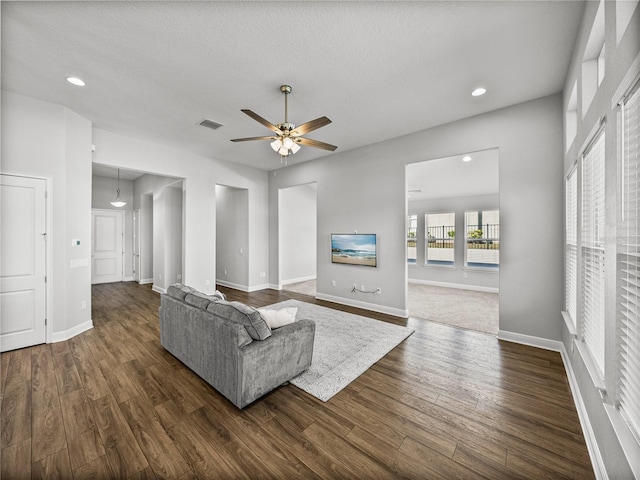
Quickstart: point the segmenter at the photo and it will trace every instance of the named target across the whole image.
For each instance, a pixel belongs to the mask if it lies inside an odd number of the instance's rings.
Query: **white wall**
[[[153,283],[153,277],[153,194],[144,194],[139,196],[140,200],[140,280],[140,284]]]
[[[124,230],[123,245],[124,249],[123,266],[124,280],[129,281],[133,279],[133,181],[120,179],[120,198],[128,204],[120,208],[114,207],[109,203],[115,200],[117,187],[117,178],[110,178],[99,176],[92,176],[92,208],[105,209],[120,210],[124,212]]]
[[[317,250],[317,204],[316,183],[280,189],[279,195],[279,230],[280,272],[279,284],[283,285],[316,278]]]
[[[182,252],[183,224],[182,220],[183,208],[182,189],[175,186],[167,186],[154,193],[153,200],[153,289],[160,292],[165,292],[170,285],[177,282],[182,282]]]
[[[499,272],[492,269],[481,271],[477,269],[464,269],[464,252],[466,240],[464,233],[465,211],[499,209],[499,194],[468,197],[460,197],[414,201],[409,201],[408,208],[408,215],[416,214],[418,223],[417,228],[417,263],[408,265],[408,281],[420,281],[449,284],[456,286],[466,286],[470,288],[499,289]],[[455,267],[425,267],[425,213],[443,213],[445,212],[454,212],[456,220],[456,233],[455,242]]]
[[[48,213],[49,229],[48,241],[47,268],[49,303],[47,307],[49,339],[54,341],[63,340],[91,326],[90,256],[91,220],[91,122],[64,107],[3,91],[1,104],[2,126],[2,172],[27,175],[49,179]],[[86,266],[71,269],[70,262],[77,259],[87,260]],[[80,239],[81,246],[72,246],[71,239]],[[84,301],[87,308],[81,308]]]
[[[93,143],[97,146],[93,158],[94,162],[115,167],[123,167],[164,176],[184,178],[184,249],[183,282],[206,293],[213,293],[215,289],[216,257],[215,238],[216,212],[215,184],[222,184],[248,190],[248,287],[252,288],[263,283],[265,279],[260,277],[260,272],[268,272],[268,184],[266,172],[201,156],[188,152],[176,150],[157,144],[116,134],[98,129],[93,129]]]
[[[248,278],[248,233],[249,229],[248,212],[248,190],[234,188],[216,184],[216,253],[217,257],[216,268],[216,280],[218,284],[232,287],[245,291],[249,291]]]
[[[270,175],[270,244],[278,242],[278,190],[285,187],[317,181],[318,221],[318,257],[317,288],[318,296],[398,314],[407,314],[406,283],[407,274],[405,225],[407,212],[405,169],[407,164],[468,152],[496,148],[500,149],[500,203],[503,247],[501,251],[500,287],[500,330],[555,340],[561,339],[562,273],[562,238],[555,233],[561,231],[563,219],[562,148],[562,100],[560,95],[554,95],[354,150],[335,154],[317,161],[288,167]],[[369,268],[330,264],[329,235],[333,232],[355,232],[378,233],[379,268]],[[382,295],[351,294],[352,283],[373,288],[382,287]],[[278,252],[270,249],[271,283],[278,282]],[[530,234],[531,224],[543,222],[554,227],[548,232],[534,236]],[[336,280],[336,287],[332,287],[331,280]]]
[[[565,85],[564,110],[568,108],[572,87],[577,83],[577,96],[576,135],[571,145],[567,145],[563,172],[558,175],[558,182],[564,182],[564,176],[581,154],[583,149],[600,117],[606,116],[605,136],[605,172],[606,232],[615,232],[620,209],[616,205],[620,195],[617,177],[618,163],[619,116],[615,105],[621,92],[617,92],[629,72],[636,73],[640,71],[640,8],[636,7],[624,34],[618,15],[620,2],[605,1],[604,9],[605,75],[589,107],[585,108],[582,102],[583,56],[600,2],[587,2],[579,34]],[[616,315],[616,235],[610,234],[605,237],[605,272],[605,382],[607,389],[607,399],[603,401],[588,372],[583,359],[573,344],[574,338],[562,322],[562,338],[567,354],[568,366],[578,386],[583,413],[588,417],[587,442],[594,437],[608,478],[634,478],[610,418],[620,418],[613,407],[616,399],[615,384],[617,359],[614,340],[617,334]],[[637,463],[640,456],[636,439],[634,456]],[[605,406],[613,413],[611,417],[606,413]],[[623,10],[629,10],[630,2]]]

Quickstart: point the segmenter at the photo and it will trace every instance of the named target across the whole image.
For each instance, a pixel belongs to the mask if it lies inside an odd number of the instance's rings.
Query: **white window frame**
[[[446,211],[444,212],[436,212],[426,213],[424,217],[425,221],[425,230],[424,234],[425,242],[425,254],[424,265],[428,267],[447,268],[455,268],[456,262],[455,263],[456,255],[456,243],[455,239],[456,231],[456,211]],[[434,247],[430,247],[430,240],[429,236],[430,230],[429,216],[433,215],[452,215],[452,225],[450,225],[454,233],[454,237],[443,237],[434,237],[434,242],[443,241],[450,241],[452,245],[452,252],[453,260],[449,263],[437,264],[429,263],[429,250]],[[448,262],[450,260],[442,260]],[[434,260],[431,261],[438,261],[438,259]],[[440,249],[434,249],[435,250],[442,250]]]
[[[613,407],[607,406],[607,411],[623,449],[637,478],[640,478],[640,433],[640,221],[640,72],[630,84],[630,88],[622,95],[618,103],[620,124],[619,133],[621,209],[617,228],[616,305],[616,335],[615,402]]]
[[[417,214],[409,214],[407,220],[407,233],[406,237],[407,251],[407,262],[409,265],[413,265],[417,264],[417,251],[418,253],[417,240],[418,240],[417,235],[418,228],[417,227]],[[409,255],[409,245],[408,245],[411,240],[416,244],[415,249],[415,258],[410,258]],[[414,232],[414,236],[412,238],[410,235],[411,230]]]
[[[577,299],[578,277],[578,169],[576,163],[571,168],[565,180],[565,310],[562,312],[569,331],[573,336],[577,336]]]
[[[580,339],[579,348],[596,387],[605,392],[604,374],[605,370],[605,273],[604,266],[606,253],[604,248],[605,226],[605,181],[605,122],[603,117],[582,152],[582,195],[580,212],[581,224],[580,240],[581,250],[580,260],[581,264],[580,284],[581,298],[578,327]]]
[[[498,248],[498,264],[494,267],[490,266],[468,265],[475,262],[470,262],[469,257],[468,238],[469,226],[468,217],[470,213],[491,212],[498,212],[498,219],[500,218],[500,208],[486,208],[482,209],[478,208],[479,209],[467,210],[464,214],[464,270],[474,270],[490,272],[495,271],[499,271],[500,264],[499,255],[500,248]],[[493,242],[497,238],[488,238],[484,235],[487,233],[483,231],[481,239],[489,240]],[[499,232],[500,226],[500,221],[498,220],[498,234],[497,241],[500,246],[500,236]]]

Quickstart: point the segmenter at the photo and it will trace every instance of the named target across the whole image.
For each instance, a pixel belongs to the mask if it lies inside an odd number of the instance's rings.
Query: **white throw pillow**
[[[295,322],[298,308],[296,307],[289,307],[275,310],[261,308],[257,309],[262,317],[270,328],[273,329]]]

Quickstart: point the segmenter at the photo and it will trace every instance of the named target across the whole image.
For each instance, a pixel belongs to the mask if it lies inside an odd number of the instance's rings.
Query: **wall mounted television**
[[[377,267],[377,238],[376,234],[331,234],[331,253],[332,263]]]

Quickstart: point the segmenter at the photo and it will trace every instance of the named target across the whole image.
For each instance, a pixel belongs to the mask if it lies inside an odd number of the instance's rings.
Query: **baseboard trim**
[[[268,284],[264,284],[252,286],[243,285],[221,280],[216,279],[216,285],[218,285],[249,293],[270,288],[272,287]]]
[[[562,342],[560,352],[567,375],[568,381],[583,433],[596,479],[608,479],[608,478],[600,450],[597,444],[596,438],[584,403],[581,396],[579,387],[567,350]]]
[[[161,294],[165,294],[166,293],[166,289],[155,284],[153,284],[152,289],[154,291]]]
[[[452,283],[417,279],[413,279],[409,278],[408,283],[418,284],[450,288],[483,292],[490,293],[499,293],[499,288],[478,286],[472,285]]]
[[[125,282],[129,282],[134,281],[134,277],[132,276],[125,276],[123,280]]]
[[[408,310],[399,309],[370,303],[366,302],[328,295],[320,293],[316,293],[315,298],[317,299],[354,307],[403,318],[408,318]]]
[[[149,284],[153,283],[153,279],[151,278],[147,278],[145,279],[140,279],[138,283],[142,285],[145,284]]]
[[[261,285],[257,285],[248,287],[248,292],[253,292],[262,290],[267,289],[269,288],[269,284],[259,284]]]
[[[312,276],[303,277],[281,281],[281,285],[288,285],[307,281],[316,280],[317,276],[316,275],[312,275]]]
[[[538,337],[501,330],[499,330],[497,337],[498,339],[535,347],[553,351],[560,352],[564,346],[561,342]]]
[[[93,324],[92,320],[87,320],[89,321],[84,322],[77,326],[65,331],[61,332],[56,332],[52,333],[51,340],[49,343],[56,343],[60,342],[65,341],[79,334],[89,330],[93,328]]]

